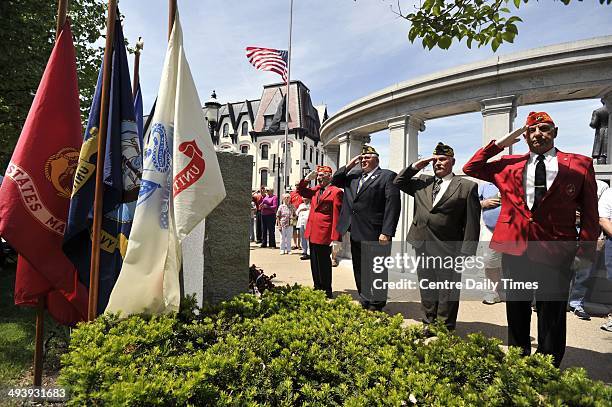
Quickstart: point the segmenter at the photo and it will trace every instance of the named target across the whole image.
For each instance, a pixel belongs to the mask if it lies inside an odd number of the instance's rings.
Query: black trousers
[[[325,291],[327,298],[333,298],[332,293],[332,278],[331,253],[331,245],[322,245],[309,242],[310,252],[310,259],[311,271],[315,290],[321,290]]]
[[[572,275],[569,263],[559,266],[553,266],[534,262],[528,259],[526,255],[516,256],[504,254],[502,258],[502,269],[507,296],[506,309],[508,328],[508,345],[521,347],[524,357],[531,354],[530,328],[531,324],[531,306],[532,300],[535,294],[538,326],[538,344],[536,352],[552,356],[554,365],[559,367],[563,358],[566,346],[566,308],[569,295],[569,289]],[[519,282],[537,283],[537,288],[525,288]]]
[[[437,321],[441,321],[450,330],[455,330],[459,306],[460,290],[451,284],[461,281],[461,274],[457,273],[453,268],[443,268],[443,262],[437,260],[443,258],[443,256],[428,254],[424,251],[417,254],[421,256],[424,262],[417,270],[421,300],[421,307],[424,315],[423,320],[423,324],[431,324]],[[445,283],[449,284],[449,288],[438,287],[435,285],[429,288],[430,283],[436,284]],[[422,283],[427,287],[423,288]]]
[[[261,213],[262,212],[258,211],[256,213],[256,240],[257,242],[261,242],[262,240],[262,220]]]
[[[386,245],[382,245],[377,242],[356,241],[351,238],[351,250],[353,270],[358,293],[364,302],[375,307],[381,308],[385,306],[387,301],[387,294],[388,270],[383,266],[379,264],[376,258],[383,258],[390,255],[391,249],[391,243]]]
[[[271,247],[276,247],[275,234],[275,226],[276,216],[273,214],[269,215],[261,215],[262,221],[262,247],[267,247],[268,245]]]

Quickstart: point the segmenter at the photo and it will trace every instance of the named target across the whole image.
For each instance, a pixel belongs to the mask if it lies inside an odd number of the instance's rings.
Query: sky
[[[612,6],[601,6],[597,0],[572,1],[568,7],[554,0],[529,1],[516,12],[524,21],[518,24],[519,33],[513,44],[504,44],[494,53],[487,47],[468,49],[464,43],[454,42],[449,50],[424,50],[418,40],[414,45],[408,41],[409,22],[397,15],[397,0],[294,0],[291,67],[291,80],[301,80],[310,90],[313,104],[326,104],[330,115],[351,102],[391,85],[446,69],[489,58],[543,46],[612,34]],[[257,46],[282,49],[288,48],[290,0],[178,0],[178,8],[183,30],[185,52],[203,105],[214,89],[220,103],[259,99],[264,85],[279,82],[280,77],[274,73],[258,71],[249,64],[245,56],[245,46]],[[144,40],[144,49],[141,57],[140,78],[146,112],[150,108],[157,94],[167,41],[168,2],[163,0],[131,1],[122,0],[119,4],[124,20],[124,34],[132,46],[140,35]],[[588,126],[593,110],[602,105],[598,99],[519,107],[514,126],[522,124],[529,111],[548,111],[560,129],[556,144],[562,150],[590,155],[595,131]],[[428,156],[438,140],[454,146],[458,165],[462,165],[482,143],[482,121],[480,112],[427,121],[425,131],[419,135],[419,155]],[[372,144],[380,151],[383,168],[388,164],[388,131],[372,134]],[[412,9],[419,2],[399,0],[404,12]],[[528,151],[523,142],[514,152]]]

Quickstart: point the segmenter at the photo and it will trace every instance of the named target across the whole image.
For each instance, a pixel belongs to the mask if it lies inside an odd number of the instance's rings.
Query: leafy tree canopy
[[[399,15],[409,21],[411,25],[408,36],[409,40],[414,43],[419,38],[424,48],[431,49],[435,47],[447,49],[451,46],[454,39],[460,42],[465,38],[467,47],[490,45],[493,51],[497,50],[502,43],[507,42],[512,43],[518,34],[517,24],[523,20],[514,13],[523,3],[528,3],[528,0],[424,0],[416,6],[416,11],[408,13],[404,12],[401,7],[401,0],[397,0],[397,8],[393,10]],[[612,0],[598,0],[602,5],[611,4]],[[558,0],[567,6],[572,0]]]
[[[0,6],[0,171],[4,171],[27,115],[52,49],[55,38],[57,7],[57,1],[23,0],[1,0]],[[106,8],[104,0],[71,0],[69,4],[68,16],[70,20],[76,50],[78,76],[81,99],[81,109],[84,116],[90,107],[103,54],[103,47],[93,45],[102,35],[105,28],[106,16]]]

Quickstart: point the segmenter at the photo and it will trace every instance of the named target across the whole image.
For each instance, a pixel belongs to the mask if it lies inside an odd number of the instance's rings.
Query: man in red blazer
[[[328,166],[317,166],[316,170],[309,173],[305,179],[298,184],[297,191],[302,197],[311,199],[310,211],[305,231],[305,237],[309,240],[311,270],[315,289],[323,290],[328,298],[332,298],[332,282],[331,245],[332,241],[341,241],[341,234],[336,230],[343,198],[343,190],[331,184],[332,168]],[[308,187],[309,183],[316,178],[318,185],[313,188]]]
[[[591,158],[577,154],[561,152],[553,146],[558,130],[550,116],[544,112],[530,112],[525,126],[479,149],[463,168],[465,174],[494,183],[500,191],[502,209],[490,244],[491,248],[502,253],[503,282],[508,293],[506,308],[508,327],[508,345],[521,347],[524,356],[531,353],[530,335],[531,301],[535,292],[538,323],[538,352],[552,355],[555,366],[559,366],[564,355],[566,340],[566,307],[572,275],[569,269],[575,257],[584,264],[592,260],[599,231],[595,176]],[[518,141],[518,137],[523,133],[530,152],[524,155],[505,156],[491,162],[486,161]],[[581,211],[580,232],[575,227],[577,209]]]

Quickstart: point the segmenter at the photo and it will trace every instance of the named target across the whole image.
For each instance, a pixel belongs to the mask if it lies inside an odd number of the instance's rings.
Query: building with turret
[[[325,161],[319,133],[320,125],[327,117],[326,106],[313,106],[309,89],[300,81],[291,81],[289,95],[288,167],[286,180],[282,181],[285,131],[287,124],[285,120],[285,101],[286,85],[282,83],[265,85],[260,99],[220,104],[214,91],[210,100],[205,103],[204,113],[208,122],[215,148],[221,151],[231,151],[253,156],[253,167],[252,188],[257,189],[262,185],[282,190],[289,189],[307,173]]]

